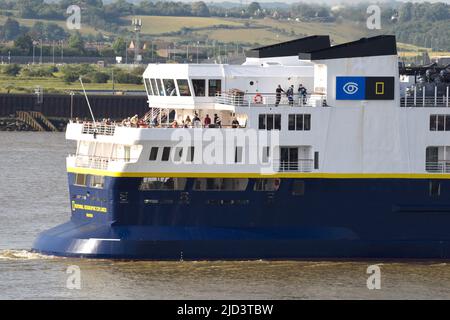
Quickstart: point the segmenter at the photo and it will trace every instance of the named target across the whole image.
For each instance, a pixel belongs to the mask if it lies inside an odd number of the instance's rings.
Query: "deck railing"
[[[104,170],[107,170],[110,163],[126,163],[135,162],[139,159],[135,158],[124,158],[108,157],[94,156],[80,155],[75,155],[75,167]]]
[[[442,161],[426,162],[426,170],[427,172],[436,173],[450,173],[450,160],[448,161]]]
[[[425,88],[421,88],[421,92],[418,92],[418,88],[414,87],[410,88],[412,92],[406,92],[402,98],[401,96],[400,105],[403,107],[450,107],[450,87],[446,87],[444,92],[439,92],[437,85],[434,89],[434,95],[426,95],[426,91]]]
[[[220,93],[216,95],[215,103],[239,107],[265,107],[269,106],[273,107],[280,106],[305,107],[318,107],[327,106],[326,96],[317,94],[310,94],[303,96],[295,94],[291,97],[287,97],[284,93],[279,96],[275,94],[263,94],[257,93],[247,94]]]
[[[314,160],[312,159],[300,159],[297,161],[274,161],[274,169],[280,172],[312,172],[314,167]]]
[[[83,123],[82,133],[85,134],[91,134],[106,135],[113,136],[115,132],[115,127],[118,125],[113,124],[97,123],[95,124],[91,122],[87,122]]]

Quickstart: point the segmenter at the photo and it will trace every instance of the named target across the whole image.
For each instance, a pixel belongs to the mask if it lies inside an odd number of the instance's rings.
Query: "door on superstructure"
[[[281,147],[280,150],[280,171],[297,171],[298,169],[299,150],[298,147]]]

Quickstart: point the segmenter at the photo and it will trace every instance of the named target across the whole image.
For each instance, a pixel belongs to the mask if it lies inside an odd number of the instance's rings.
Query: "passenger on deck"
[[[285,91],[281,88],[281,84],[280,86],[279,84],[276,90],[276,100],[275,105],[277,108],[279,104],[281,99],[281,95],[282,91],[284,93]]]
[[[204,127],[207,128],[208,128],[211,123],[211,119],[208,114],[207,114],[204,120]]]
[[[192,123],[191,124],[191,120],[189,116],[190,115],[188,115],[185,120],[184,122],[185,122],[186,127],[190,127]]]
[[[201,126],[201,121],[197,113],[195,113],[193,120],[194,127],[196,128],[200,128]]]
[[[217,114],[214,114],[214,126],[217,128],[221,128],[222,126],[220,118]]]
[[[130,120],[130,122],[131,126],[136,127],[137,127],[138,122],[139,118],[137,114],[133,116]]]
[[[306,104],[307,94],[307,89],[301,84],[300,83],[298,90],[299,97],[303,105]]]
[[[171,125],[172,128],[178,128],[178,124],[176,120],[174,120]]]
[[[289,105],[292,106],[293,106],[294,100],[294,85],[291,85],[286,92],[287,98],[288,96]]]
[[[232,128],[239,128],[240,126],[239,122],[235,116],[232,121]]]

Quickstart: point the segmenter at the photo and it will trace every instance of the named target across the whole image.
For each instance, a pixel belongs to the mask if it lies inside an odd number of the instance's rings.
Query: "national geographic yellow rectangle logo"
[[[72,201],[72,211],[79,210],[91,211],[94,212],[107,213],[107,208],[105,207],[94,206],[88,205],[78,204],[74,201]]]

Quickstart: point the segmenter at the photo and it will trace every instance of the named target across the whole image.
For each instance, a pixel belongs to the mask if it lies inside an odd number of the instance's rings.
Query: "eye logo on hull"
[[[358,92],[359,88],[358,83],[352,82],[347,82],[343,87],[343,91],[347,94],[352,95]]]
[[[345,76],[336,76],[336,100],[394,100],[395,84],[394,77],[371,77],[353,76],[349,77]]]

